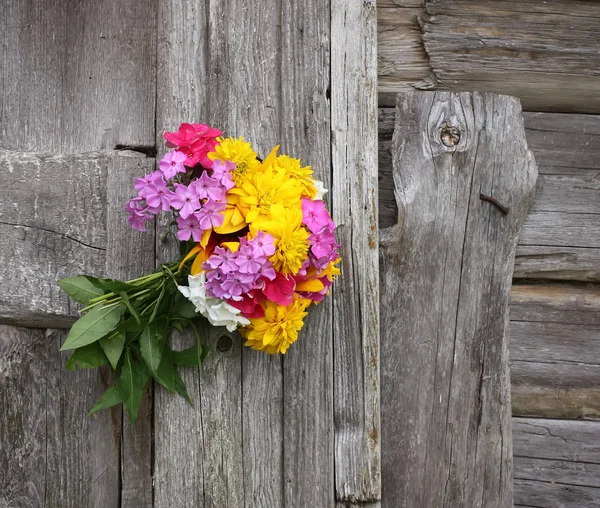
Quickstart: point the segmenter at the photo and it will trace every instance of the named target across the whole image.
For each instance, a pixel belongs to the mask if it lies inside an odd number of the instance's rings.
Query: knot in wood
[[[224,353],[230,350],[233,344],[232,338],[226,335],[222,335],[218,340],[217,345],[217,350],[222,353]]]
[[[441,125],[440,138],[443,144],[448,147],[454,147],[459,143],[460,139],[460,132],[458,128],[449,124],[445,122]]]

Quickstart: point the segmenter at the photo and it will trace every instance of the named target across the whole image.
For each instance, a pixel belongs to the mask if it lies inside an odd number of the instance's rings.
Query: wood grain
[[[515,506],[544,507],[554,508],[565,507],[591,508],[597,506],[600,501],[600,484],[598,480],[600,472],[600,422],[585,422],[562,420],[522,418],[513,418],[514,459],[515,467],[514,479]]]
[[[336,499],[343,502],[373,502],[381,499],[379,364],[379,335],[378,232],[377,227],[378,205],[377,187],[376,14],[374,1],[354,2],[350,0],[333,0],[331,15],[331,70],[332,200],[333,218],[337,225],[337,237],[341,246],[342,274],[333,289],[334,377],[334,400]]]
[[[63,367],[69,355],[58,351],[66,336],[66,331],[31,329],[0,325],[0,506],[38,507],[43,506],[115,508],[119,506],[119,470],[120,412],[103,411],[89,418],[88,412],[106,388],[106,383],[97,370],[65,371]]]
[[[74,3],[63,0],[24,3],[18,0],[9,0],[0,4],[0,32],[11,35],[0,47],[0,89],[2,93],[0,104],[0,147],[20,151],[50,152],[67,154],[114,148],[118,145],[152,147],[154,143],[156,0],[146,2],[103,0],[86,0]]]
[[[106,273],[108,277],[127,280],[151,273],[154,268],[154,229],[150,227],[148,232],[144,233],[132,229],[124,212],[124,203],[136,194],[132,184],[135,179],[153,171],[155,166],[155,158],[148,158],[138,152],[122,151],[109,158],[106,187]],[[152,467],[152,391],[145,394],[140,407],[138,420],[133,428],[130,424],[128,418],[121,413],[122,422],[121,457],[121,492],[120,507],[153,508]]]
[[[524,113],[527,142],[539,163],[539,175],[534,206],[526,221],[517,248],[514,277],[519,278],[600,281],[600,232],[598,228],[600,207],[600,117],[591,115],[556,114],[546,113]],[[391,140],[393,132],[394,110],[384,108],[379,111],[379,153],[380,227],[388,227],[397,221],[397,210],[392,183],[392,163]]]
[[[317,306],[312,307],[299,339],[288,351],[283,359],[283,446],[284,490],[283,506],[298,507],[331,507],[335,506],[334,493],[333,348],[332,299],[328,298]],[[330,102],[330,1],[303,0],[299,2],[282,2],[282,95],[281,114],[283,119],[294,119],[281,124],[281,138],[282,152],[301,159],[304,164],[310,164],[316,177],[322,181],[327,189],[331,189]]]
[[[600,418],[600,364],[597,360],[600,353],[600,287],[587,285],[549,284],[541,285],[524,284],[512,286],[510,311],[511,325],[511,367],[513,415],[553,418]]]
[[[507,0],[492,2],[485,0],[428,0],[420,10],[418,5],[381,8],[379,18],[384,32],[380,44],[380,105],[393,106],[393,93],[416,89],[429,89],[458,91],[475,90],[518,96],[525,110],[563,112],[600,113],[600,60],[598,49],[598,21],[600,9],[596,3],[583,0],[547,2]],[[556,26],[570,28],[557,31]]]
[[[515,249],[519,231],[532,203],[537,170],[526,142],[520,106],[515,98],[485,94],[409,93],[399,94],[393,143],[394,179],[400,211],[397,225],[381,230],[382,394],[383,506],[469,506],[475,507],[512,506],[512,451],[510,435],[510,392],[508,365],[508,303]],[[512,208],[506,217],[490,204],[480,200],[480,193],[494,196]],[[453,145],[448,135],[441,140],[448,125],[458,130],[459,138]]]

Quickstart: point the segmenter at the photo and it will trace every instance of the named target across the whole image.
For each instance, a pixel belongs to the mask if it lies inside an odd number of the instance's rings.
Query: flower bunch
[[[183,123],[177,131],[164,134],[169,150],[161,160],[157,170],[135,181],[136,196],[126,203],[129,224],[134,228],[144,232],[148,222],[161,213],[171,215],[175,233],[182,244],[182,257],[177,263],[162,266],[154,273],[133,281],[123,282],[84,276],[63,280],[60,285],[88,311],[74,326],[62,349],[75,349],[69,366],[94,366],[108,362],[119,375],[114,387],[116,393],[100,400],[94,410],[112,404],[132,399],[118,386],[144,387],[151,377],[170,390],[187,396],[176,365],[200,365],[207,351],[194,324],[195,317],[201,315],[215,326],[224,326],[230,331],[239,330],[249,347],[272,354],[284,353],[297,339],[310,305],[322,301],[339,272],[339,247],[334,234],[335,226],[322,199],[326,191],[309,166],[302,166],[300,160],[279,154],[276,146],[264,160],[259,158],[250,144],[242,139],[222,137],[222,132],[206,125]],[[189,326],[195,332],[196,344],[187,351],[171,351],[170,343],[171,331]]]

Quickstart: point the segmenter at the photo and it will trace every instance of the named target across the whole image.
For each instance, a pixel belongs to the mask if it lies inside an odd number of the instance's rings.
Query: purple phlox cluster
[[[328,212],[323,201],[319,200],[311,200],[306,198],[302,198],[302,202],[303,222],[310,231],[309,240],[310,250],[308,262],[321,271],[331,262],[337,259],[339,246],[336,241],[334,233],[335,225]],[[304,271],[309,266],[305,262]]]
[[[145,232],[146,231],[145,222],[153,218],[153,214],[149,210],[148,206],[144,202],[143,198],[136,197],[126,203],[126,209],[129,214],[128,216],[128,220],[132,228]]]
[[[187,160],[187,156],[183,153],[175,150],[167,153],[161,160],[159,164],[160,171],[164,174],[164,177],[168,180],[172,178],[179,173],[185,173],[186,169],[183,163]]]
[[[268,257],[275,252],[274,240],[272,236],[259,231],[252,240],[240,239],[240,245],[237,251],[233,252],[227,247],[216,247],[209,259],[203,264],[203,268],[206,272],[206,287],[207,295],[221,299],[239,301],[243,300],[243,295],[254,289],[261,289],[264,284],[264,279],[275,280],[276,273]]]

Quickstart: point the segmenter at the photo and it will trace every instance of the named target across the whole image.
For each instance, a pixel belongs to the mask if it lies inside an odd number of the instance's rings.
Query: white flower
[[[328,191],[324,186],[322,181],[314,179],[314,185],[317,191],[314,199],[317,200],[322,200],[324,194],[328,192]]]
[[[178,286],[179,291],[194,304],[198,312],[208,319],[211,324],[215,326],[225,326],[229,332],[235,331],[239,325],[244,326],[250,324],[249,320],[240,315],[240,310],[217,298],[207,297],[206,293],[205,284],[206,280],[205,273],[203,272],[194,276],[190,275],[188,278],[189,286]]]

